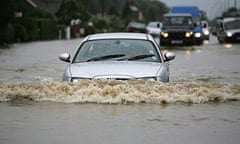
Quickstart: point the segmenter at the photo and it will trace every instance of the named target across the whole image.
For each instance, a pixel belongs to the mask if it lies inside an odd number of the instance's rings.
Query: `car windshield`
[[[149,42],[151,41],[133,39],[129,40],[130,39],[108,39],[106,40],[98,40],[88,41],[83,44],[79,49],[73,61],[73,63],[87,62],[94,61],[110,60],[119,61],[136,61],[155,62],[161,62],[160,55],[159,55],[157,50],[153,43]]]
[[[171,17],[166,17],[165,20],[164,24],[165,22],[165,24],[170,26],[183,25],[187,25],[191,26],[193,24],[192,17],[180,16],[173,16]]]
[[[236,29],[240,29],[240,20],[237,20],[233,21],[225,23],[225,27],[227,30]]]

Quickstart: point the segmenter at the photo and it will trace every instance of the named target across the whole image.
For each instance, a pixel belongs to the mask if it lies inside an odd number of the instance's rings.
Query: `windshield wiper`
[[[125,56],[125,54],[113,54],[111,55],[107,55],[96,57],[91,58],[85,61],[88,61],[86,62],[92,61],[96,61],[109,59],[121,57]]]
[[[140,54],[142,55],[137,55],[132,57],[120,59],[117,60],[137,60],[146,58],[151,57],[156,55],[152,54]]]

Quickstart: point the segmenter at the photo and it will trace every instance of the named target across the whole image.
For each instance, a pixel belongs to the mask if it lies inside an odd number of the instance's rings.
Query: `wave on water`
[[[74,83],[61,82],[57,81],[35,82],[0,82],[0,102],[13,101],[17,100],[22,101],[28,100],[32,101],[43,102],[48,101],[52,102],[67,103],[89,103],[112,104],[146,103],[161,104],[165,104],[182,102],[183,103],[202,103],[215,102],[236,101],[240,100],[240,84],[224,84],[204,82],[199,81],[187,82],[183,82],[163,83],[154,81],[136,80],[125,81],[115,80],[81,80],[80,82]]]

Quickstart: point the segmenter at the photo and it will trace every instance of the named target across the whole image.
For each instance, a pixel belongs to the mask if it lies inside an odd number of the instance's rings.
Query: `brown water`
[[[240,45],[236,44],[221,45],[217,44],[216,39],[212,38],[211,41],[202,46],[188,47],[177,47],[165,49],[168,51],[174,51],[177,55],[175,60],[170,63],[170,69],[171,75],[169,83],[163,83],[151,81],[136,80],[130,81],[100,80],[85,80],[78,83],[69,84],[65,82],[61,82],[61,75],[66,64],[58,60],[58,54],[65,52],[74,53],[74,48],[80,40],[37,42],[21,44],[13,44],[10,49],[0,50],[0,140],[0,144],[12,144],[16,143],[20,144],[41,143],[55,144],[72,143],[125,143],[129,144],[136,143],[143,144],[170,143],[199,143],[238,144],[240,140],[240,67],[239,63],[240,59]]]

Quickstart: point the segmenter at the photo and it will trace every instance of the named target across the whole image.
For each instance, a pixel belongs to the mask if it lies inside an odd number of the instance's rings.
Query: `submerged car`
[[[82,79],[113,79],[120,80],[139,79],[154,80],[164,82],[169,82],[169,61],[175,58],[175,53],[170,52],[163,54],[159,46],[155,41],[152,36],[148,34],[138,33],[104,33],[102,34],[98,34],[90,35],[86,37],[82,40],[77,48],[76,52],[72,59],[69,53],[64,53],[59,56],[60,60],[64,61],[69,63],[66,68],[63,75],[63,80],[66,81],[73,82],[78,81]]]

